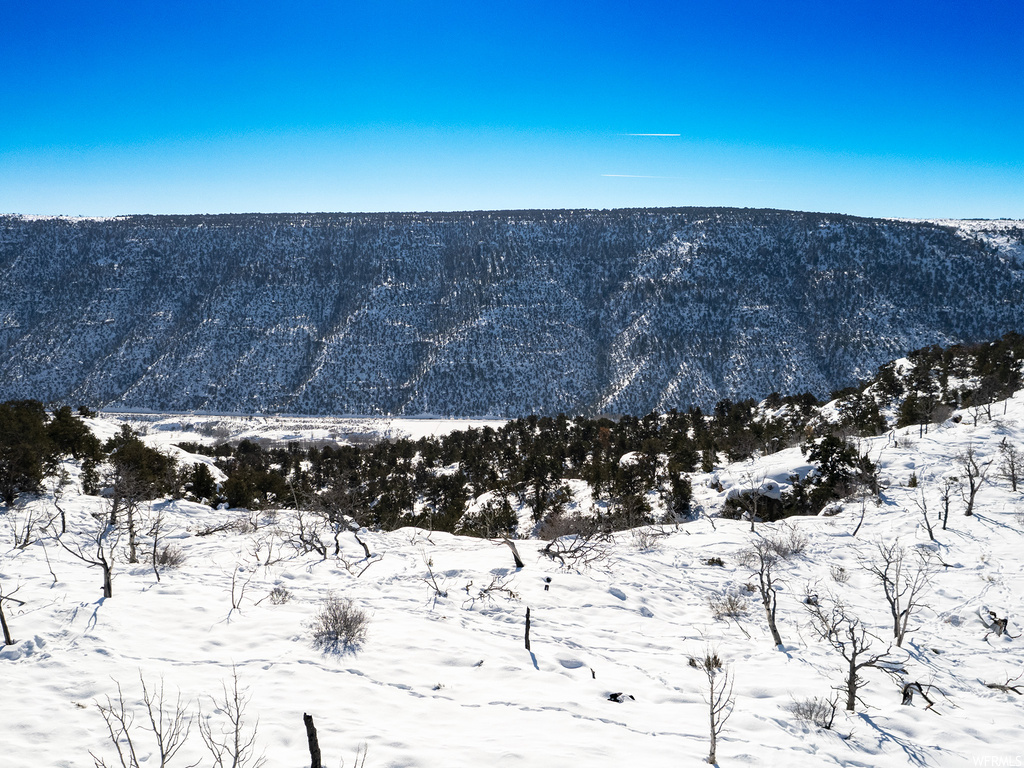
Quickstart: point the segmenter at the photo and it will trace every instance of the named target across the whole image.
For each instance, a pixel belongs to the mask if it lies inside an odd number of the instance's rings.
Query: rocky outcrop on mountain
[[[443,214],[334,214],[179,216],[134,216],[103,220],[0,216],[0,398],[173,411],[506,416],[539,413],[634,412],[809,390],[820,395],[868,375],[880,364],[921,346],[975,341],[1024,328],[1024,223],[872,220],[840,215],[733,209],[668,209],[660,210],[471,212]]]

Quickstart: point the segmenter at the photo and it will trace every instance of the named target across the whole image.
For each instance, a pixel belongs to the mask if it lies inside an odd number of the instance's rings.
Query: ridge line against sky
[[[478,210],[714,206],[830,211],[873,217],[942,218],[1024,218],[1024,45],[1024,4],[1013,0],[974,3],[852,2],[835,7],[815,2],[653,2],[576,4],[523,2],[510,6],[461,2],[299,2],[287,8],[261,0],[208,4],[186,0],[148,4],[58,2],[7,5],[0,28],[0,71],[10,91],[0,127],[0,213],[103,216],[143,213]]]

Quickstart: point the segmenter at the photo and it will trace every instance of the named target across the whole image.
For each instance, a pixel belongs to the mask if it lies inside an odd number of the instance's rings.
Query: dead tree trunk
[[[112,581],[113,561],[107,559],[106,553],[101,553],[99,559],[103,575],[103,598],[112,598]]]
[[[3,609],[3,601],[0,599],[0,627],[2,627],[5,645],[13,645],[13,642]]]
[[[506,537],[502,541],[509,546],[513,556],[515,567],[518,569],[524,568],[525,565],[520,556],[514,543]]]
[[[528,606],[526,610],[525,629],[525,648],[528,652],[531,650],[530,637],[530,609]]]
[[[321,753],[316,730],[312,716],[308,714],[304,713],[303,718],[307,736],[309,752],[310,752],[311,764],[310,768],[322,768],[322,762]]]
[[[359,537],[358,530],[353,530],[352,532],[354,537],[357,542],[362,548],[365,554],[366,559],[369,560],[372,556],[369,548],[367,544]]]

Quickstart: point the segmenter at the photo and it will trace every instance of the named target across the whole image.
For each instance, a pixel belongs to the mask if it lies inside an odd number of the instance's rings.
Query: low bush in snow
[[[368,614],[354,605],[352,599],[340,598],[332,594],[325,599],[322,610],[315,616],[310,625],[314,646],[326,653],[337,653],[347,650],[355,649],[365,641],[369,622]]]

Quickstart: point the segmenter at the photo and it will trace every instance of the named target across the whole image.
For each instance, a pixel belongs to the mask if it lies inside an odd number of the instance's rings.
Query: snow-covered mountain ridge
[[[509,416],[531,413],[630,413],[802,390],[823,394],[867,376],[881,363],[927,344],[975,341],[1024,328],[1024,225],[1015,222],[870,220],[839,215],[728,209],[476,212],[443,214],[331,214],[119,217],[108,221],[0,216],[0,400],[17,398],[164,411]]]

